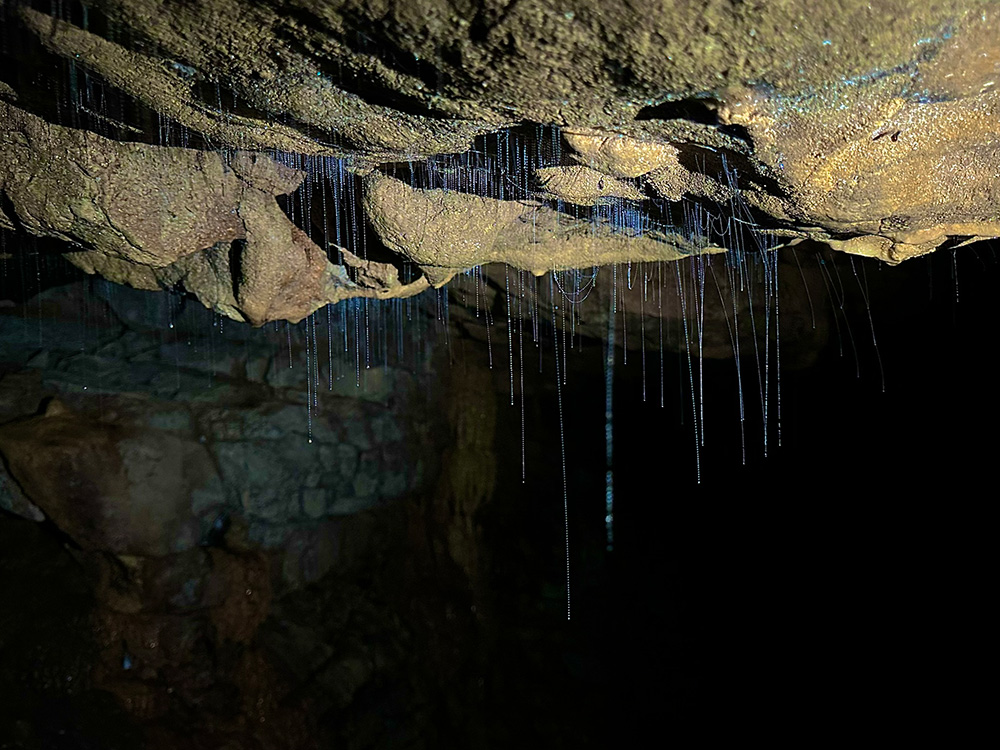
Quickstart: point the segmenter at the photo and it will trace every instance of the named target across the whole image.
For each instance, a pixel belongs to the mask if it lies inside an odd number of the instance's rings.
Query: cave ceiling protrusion
[[[616,263],[670,261],[704,253],[766,251],[780,244],[810,240],[893,264],[937,249],[1000,235],[1000,7],[971,0],[813,3],[802,0],[616,3],[585,0],[330,2],[108,0],[48,6],[4,0],[0,81],[0,226],[66,242],[65,258],[90,273],[145,289],[182,288],[222,314],[257,325],[276,319],[298,321],[323,305],[354,297],[390,298],[412,295],[477,265],[500,263],[535,273]]]

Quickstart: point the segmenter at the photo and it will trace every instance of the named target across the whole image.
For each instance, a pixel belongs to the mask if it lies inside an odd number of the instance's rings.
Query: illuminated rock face
[[[88,272],[143,289],[182,287],[221,314],[256,325],[275,320],[299,321],[323,305],[354,297],[391,298],[413,295],[473,266],[500,262],[535,273],[632,261],[669,261],[704,252],[738,251],[807,239],[893,263],[940,248],[1000,234],[1000,205],[995,176],[1000,171],[999,14],[992,4],[964,0],[935,4],[901,0],[886,7],[851,1],[829,10],[801,0],[774,1],[757,10],[726,2],[663,3],[639,10],[601,1],[484,3],[466,14],[439,0],[382,7],[380,3],[304,3],[295,11],[239,0],[179,6],[149,0],[108,1],[53,17],[15,2],[3,5],[7,76],[0,80],[0,225],[67,241],[69,260]]]

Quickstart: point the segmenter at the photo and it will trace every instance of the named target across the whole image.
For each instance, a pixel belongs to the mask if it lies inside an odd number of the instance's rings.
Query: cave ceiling
[[[84,271],[141,289],[182,289],[222,315],[256,325],[276,320],[299,321],[323,305],[354,297],[399,298],[444,285],[457,273],[495,262],[535,274],[628,262],[673,261],[700,254],[762,252],[805,241],[891,263],[1000,234],[1000,7],[996,2],[907,0],[815,2],[809,0],[612,2],[597,0],[427,0],[318,2],[266,0],[102,0],[51,4],[3,1],[0,77],[0,227],[63,241],[65,258]]]

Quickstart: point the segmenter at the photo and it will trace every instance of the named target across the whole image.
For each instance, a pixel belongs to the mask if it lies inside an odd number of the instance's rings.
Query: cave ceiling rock
[[[633,201],[642,201],[647,197],[635,186],[626,181],[611,177],[589,167],[581,165],[559,167],[538,168],[535,173],[539,180],[543,196],[579,205],[592,205],[601,201],[615,198]]]
[[[331,150],[291,127],[197,105],[193,89],[194,81],[183,72],[185,68],[175,67],[160,59],[128,49],[68,23],[29,8],[20,8],[20,14],[27,28],[34,32],[46,49],[65,58],[73,59],[82,67],[98,75],[111,85],[127,93],[156,111],[215,143],[241,149],[276,149],[307,154],[320,154]]]
[[[146,289],[181,284],[218,312],[257,324],[279,318],[298,320],[322,304],[353,296],[388,297],[411,294],[481,263],[502,262],[535,273],[631,260],[670,260],[719,249],[720,237],[697,239],[663,221],[639,231],[583,218],[590,208],[615,200],[649,207],[648,198],[675,204],[688,199],[785,241],[821,240],[836,249],[892,262],[1000,233],[998,98],[1000,9],[986,0],[899,0],[878,4],[852,0],[821,8],[806,0],[773,0],[762,5],[717,0],[619,5],[598,0],[486,2],[463,9],[442,0],[397,3],[222,0],[171,4],[161,0],[101,0],[91,5],[92,31],[18,2],[0,4],[48,54],[64,58],[190,132],[202,150],[117,142],[33,119],[31,104],[3,104],[0,223],[62,238],[82,248],[67,257],[90,272]],[[339,251],[340,266],[283,215],[274,199],[295,187],[266,177],[264,165],[242,174],[217,148],[350,158],[350,171],[363,177],[365,217],[388,248],[420,268],[426,277],[406,285],[392,265]],[[383,172],[386,165],[469,151],[478,137],[519,122],[560,126],[567,159],[532,175],[542,190],[509,200],[411,186]],[[15,73],[0,84],[0,96],[12,103],[34,82]],[[126,138],[156,138],[133,123],[122,123]]]
[[[1000,194],[997,177],[1000,172],[1000,93],[988,87],[979,95],[953,100],[920,101],[868,90],[858,92],[843,106],[804,106],[797,112],[786,104],[752,92],[733,102],[726,117],[747,127],[754,139],[757,156],[779,173],[799,225],[819,227],[813,238],[829,240],[833,248],[876,257],[890,263],[930,252],[951,238],[974,239],[1000,236]]]
[[[768,0],[751,4],[720,0],[616,3],[605,0],[482,0],[408,0],[399,3],[382,0],[213,0],[196,3],[175,3],[164,0],[101,0],[95,5],[139,37],[183,64],[239,84],[271,110],[295,115],[299,121],[326,126],[301,115],[327,113],[298,97],[314,98],[294,84],[344,71],[341,88],[394,102],[397,110],[419,109],[440,118],[473,121],[524,120],[570,126],[616,128],[627,126],[664,101],[718,91],[749,82],[762,82],[783,94],[827,86],[832,81],[856,79],[910,62],[917,40],[933,40],[992,6],[992,0],[889,0],[879,3],[857,0],[818,5],[811,0]]]
[[[468,149],[475,136],[508,124],[506,119],[491,116],[489,122],[427,117],[369,103],[360,96],[335,86],[319,67],[334,68],[344,51],[338,44],[309,56],[298,51],[302,39],[286,37],[288,20],[273,9],[249,3],[220,2],[173,5],[129,0],[124,4],[108,3],[108,10],[171,57],[166,59],[141,53],[28,7],[18,10],[24,23],[49,51],[75,61],[154,110],[209,138],[212,144],[240,149],[269,149],[314,155],[343,155],[347,149],[361,161],[372,163],[406,154],[411,157]],[[219,88],[217,102],[200,100],[196,83],[216,83],[261,115],[249,118],[224,109]],[[314,139],[298,129],[277,122],[279,113],[302,128],[337,134],[337,145]]]
[[[933,251],[946,242],[966,242],[1000,236],[1000,79],[1000,10],[995,5],[952,33],[947,31],[934,50],[887,74],[793,97],[781,97],[756,89],[730,90],[718,113],[721,122],[745,128],[754,144],[754,156],[782,185],[792,219],[812,238],[826,240],[834,249],[875,257],[892,264]]]
[[[673,168],[678,165],[678,149],[669,143],[644,140],[613,134],[593,129],[566,129],[563,134],[567,142],[578,156],[579,160],[600,171],[618,178],[634,178],[656,170]]]
[[[536,200],[510,201],[448,190],[415,188],[403,181],[375,170],[366,179],[364,198],[366,213],[374,229],[387,247],[418,265],[433,286],[441,287],[458,272],[481,265],[500,263],[539,275],[555,270],[586,268],[623,262],[672,261],[700,253],[724,252],[724,248],[695,244],[681,236],[657,231],[639,232],[605,223],[597,224],[574,218]]]
[[[353,297],[407,296],[422,290],[426,284],[403,285],[381,264],[362,276],[361,284],[351,280],[346,268],[330,263],[325,253],[288,219],[274,198],[296,190],[304,175],[260,153],[236,152],[228,160],[219,152],[113,141],[87,131],[55,126],[15,107],[0,101],[0,188],[7,200],[7,211],[0,215],[0,222],[9,229],[22,228],[36,235],[56,237],[78,247],[64,256],[84,271],[139,288],[153,290],[180,285],[221,314],[257,325],[273,320],[300,320],[322,305]],[[352,257],[352,267],[364,269],[368,262]]]
[[[192,150],[150,147],[143,144],[114,142],[89,132],[52,125],[20,109],[0,102],[0,152],[3,158],[0,184],[14,215],[5,217],[8,228],[21,227],[37,235],[50,235],[122,260],[151,267],[165,266],[185,254],[222,240],[235,240],[240,234],[239,219],[232,210],[240,192],[241,180],[225,168],[218,154]]]
[[[574,150],[574,159],[587,165],[593,172],[604,176],[603,185],[586,193],[580,180],[594,182],[590,173],[578,173],[574,167],[560,167],[568,175],[553,184],[564,189],[559,197],[569,201],[568,192],[574,192],[594,203],[603,198],[618,197],[629,200],[642,200],[651,197],[644,189],[665,200],[680,204],[686,197],[703,198],[722,206],[738,199],[745,199],[759,206],[770,200],[777,201],[779,197],[761,190],[753,183],[737,186],[737,176],[717,154],[723,150],[737,156],[745,156],[748,152],[745,144],[734,139],[713,137],[719,131],[689,123],[692,127],[680,128],[665,124],[660,128],[646,125],[639,137],[595,129],[568,129],[563,131],[567,144]],[[681,148],[696,168],[689,168],[681,162]],[[716,172],[711,173],[707,161],[710,155]],[[572,191],[569,187],[572,176],[576,176]],[[549,184],[554,179],[546,174]]]

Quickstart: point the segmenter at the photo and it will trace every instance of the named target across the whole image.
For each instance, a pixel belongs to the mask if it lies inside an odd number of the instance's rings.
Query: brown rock
[[[25,495],[82,548],[108,551],[122,555],[162,555],[193,547],[199,540],[199,526],[191,511],[191,491],[205,484],[215,472],[204,447],[152,429],[139,433],[70,412],[53,400],[44,414],[0,426],[0,453]]]

